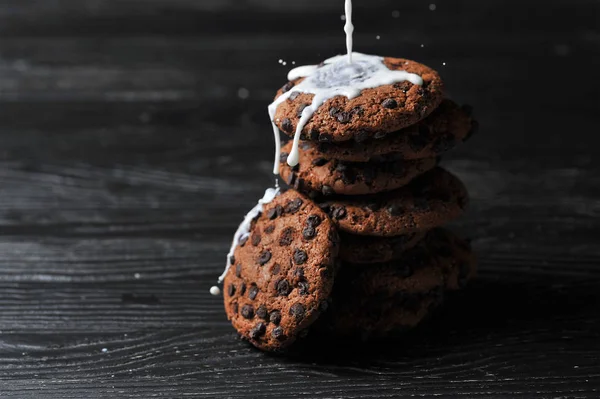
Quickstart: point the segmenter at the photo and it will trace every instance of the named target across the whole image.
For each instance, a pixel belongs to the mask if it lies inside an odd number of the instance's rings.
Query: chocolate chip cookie
[[[353,195],[372,194],[392,190],[404,186],[416,177],[433,168],[438,161],[434,158],[429,158],[406,161],[354,163],[326,159],[321,157],[314,147],[308,147],[305,142],[301,148],[299,164],[292,168],[285,162],[293,144],[290,142],[283,147],[280,160],[280,174],[286,183],[303,192],[317,192],[327,196],[335,194],[346,195]]]
[[[260,349],[271,351],[283,348],[291,344],[299,334],[315,321],[326,303],[332,287],[339,244],[339,239],[335,227],[326,214],[308,198],[294,190],[288,190],[264,206],[263,212],[252,222],[249,234],[241,239],[230,261],[231,266],[224,279],[224,302],[227,315],[240,335]]]
[[[336,159],[351,162],[386,161],[428,158],[436,157],[451,149],[468,138],[476,131],[478,124],[471,116],[471,108],[467,106],[459,107],[456,103],[446,99],[441,104],[431,115],[417,124],[378,138],[371,138],[355,136],[353,140],[337,143],[308,143],[315,147],[320,157],[327,159]]]
[[[468,202],[468,195],[463,183],[443,168],[437,167],[415,179],[408,185],[393,191],[376,195],[349,197],[337,197],[329,199],[319,199],[319,206],[329,214],[340,230],[351,234],[375,236],[395,236],[427,231],[435,227],[443,225],[457,217],[462,213]]]
[[[443,95],[443,83],[437,72],[422,64],[406,59],[385,57],[384,64],[391,70],[402,70],[419,75],[423,80],[423,85],[416,85],[406,81],[363,90],[359,96],[351,99],[340,95],[326,101],[319,107],[302,131],[303,137],[308,140],[323,142],[337,142],[350,140],[356,137],[370,138],[394,132],[416,123],[429,115],[441,102]],[[288,91],[292,91],[291,96],[277,107],[274,120],[277,126],[286,134],[293,134],[304,108],[312,103],[314,94],[294,92],[294,86],[300,83],[304,78],[300,78],[286,84],[278,91],[276,98]]]

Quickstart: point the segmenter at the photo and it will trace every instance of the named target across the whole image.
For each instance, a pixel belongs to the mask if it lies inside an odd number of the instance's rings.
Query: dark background
[[[144,0],[0,0],[0,397],[51,398],[220,396],[224,397],[390,397],[394,396],[535,397],[599,397],[600,384],[600,165],[598,143],[600,44],[600,2],[591,0],[536,0],[436,1],[437,10],[429,11],[430,1],[355,0],[356,51],[413,58],[440,70],[452,99],[473,105],[481,126],[478,136],[446,157],[443,163],[465,181],[473,197],[469,213],[454,226],[470,238],[480,257],[480,279],[456,298],[428,325],[392,342],[311,350],[285,357],[266,356],[240,341],[225,318],[220,299],[207,293],[222,270],[231,237],[243,215],[270,184],[273,145],[266,107],[292,64],[316,63],[344,50],[342,0]]]

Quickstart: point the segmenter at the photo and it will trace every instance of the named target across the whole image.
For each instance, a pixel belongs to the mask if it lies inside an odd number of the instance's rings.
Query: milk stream
[[[348,63],[352,63],[352,59],[353,37],[354,27],[352,23],[352,0],[345,0],[345,24],[344,29],[346,36],[346,43],[348,59]]]

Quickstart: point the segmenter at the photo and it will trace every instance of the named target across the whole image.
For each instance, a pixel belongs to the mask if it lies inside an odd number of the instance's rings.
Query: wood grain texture
[[[482,129],[470,142],[445,158],[444,164],[463,179],[472,193],[472,207],[454,227],[471,238],[480,258],[481,277],[469,290],[455,296],[428,324],[399,339],[363,345],[323,342],[312,336],[286,357],[262,354],[239,340],[225,318],[220,299],[207,293],[221,271],[232,234],[242,216],[271,182],[272,140],[265,107],[286,78],[278,59],[311,64],[344,49],[341,20],[343,1],[209,0],[6,0],[0,6],[0,398],[299,397],[385,398],[390,397],[597,398],[600,388],[600,169],[597,128],[600,55],[599,2],[589,0],[517,1],[440,1],[433,13],[425,1],[355,0],[356,48],[360,51],[414,58],[440,70],[454,99],[473,104]],[[249,91],[249,98],[238,97],[240,87]]]

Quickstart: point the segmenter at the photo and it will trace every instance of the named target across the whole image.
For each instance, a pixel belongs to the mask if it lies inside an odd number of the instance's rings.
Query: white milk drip
[[[292,148],[287,160],[288,165],[293,167],[299,163],[299,145],[300,133],[313,115],[324,102],[336,96],[344,96],[351,99],[360,95],[362,90],[407,81],[417,85],[423,85],[423,80],[419,75],[400,70],[390,70],[385,66],[383,57],[356,53],[352,53],[352,63],[344,56],[339,55],[326,60],[321,67],[314,65],[297,67],[289,72],[287,80],[294,80],[305,76],[303,81],[276,99],[268,108],[272,123],[276,145],[276,152],[273,173],[279,174],[280,141],[279,132],[274,119],[275,112],[278,106],[289,98],[293,92],[297,92],[314,94],[312,103],[304,109],[296,128]]]
[[[257,205],[248,212],[239,226],[235,233],[229,253],[227,255],[227,261],[225,269],[221,276],[219,277],[218,282],[222,283],[231,265],[230,259],[233,255],[236,248],[242,238],[248,237],[252,221],[262,213],[264,204],[270,203],[279,193],[279,188],[268,188],[265,192],[263,198],[258,201]],[[220,291],[218,287],[214,286],[210,290],[211,295],[219,295]]]
[[[346,43],[348,59],[348,63],[352,63],[352,57],[353,37],[354,27],[352,23],[352,0],[345,0],[345,18],[346,24],[345,22],[344,30],[346,34]]]

